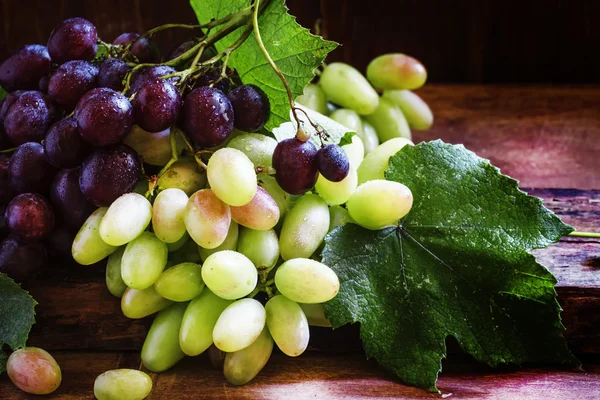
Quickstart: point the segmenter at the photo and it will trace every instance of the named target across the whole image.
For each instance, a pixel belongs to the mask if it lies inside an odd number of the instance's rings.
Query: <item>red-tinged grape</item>
[[[139,63],[159,63],[161,60],[160,50],[154,41],[147,37],[145,37],[136,41],[130,48],[130,52],[138,59]],[[127,33],[124,33],[118,36],[113,42],[114,45],[120,45],[125,46],[131,43],[141,35],[138,33],[131,32]]]
[[[80,188],[82,192],[90,202],[99,207],[104,207],[108,206],[121,195],[132,191],[135,187],[141,176],[141,163],[139,157],[135,151],[128,146],[119,144],[108,148],[98,150],[91,154],[83,163],[79,180]]]
[[[24,392],[32,394],[41,395],[52,393],[60,386],[62,379],[62,374],[59,365],[49,353],[42,349],[34,347],[26,347],[17,350],[12,353],[8,359],[6,367],[8,376],[15,385]]]
[[[44,76],[49,74],[51,69],[51,62],[48,50],[45,45],[33,44],[27,45],[16,51],[3,62],[0,65],[0,85],[6,90],[10,92],[17,90],[29,90],[37,88],[39,80]]]
[[[6,136],[17,146],[27,142],[42,142],[48,129],[53,122],[56,114],[56,109],[47,96],[40,92],[36,91],[27,91],[22,93],[15,99],[11,99],[11,103],[8,106],[4,115],[4,127]]]
[[[6,209],[4,218],[7,225],[11,232],[24,241],[37,241],[46,238],[52,230],[54,225],[54,213],[49,202],[44,196],[34,193],[25,193],[15,197],[8,205]]]
[[[47,161],[59,168],[73,168],[81,164],[85,158],[94,148],[83,139],[79,133],[76,120],[72,116],[61,120],[53,125],[48,132],[44,141],[44,148]]]
[[[273,154],[273,166],[276,171],[275,177],[277,182],[283,190],[291,194],[302,194],[313,188],[318,178],[318,159],[317,155],[318,151],[317,147],[310,141],[301,141],[296,138],[291,138],[279,142]]]
[[[320,149],[317,154],[318,162],[318,169],[323,177],[332,182],[340,182],[347,176],[350,170],[350,164],[347,156],[343,149],[339,146],[334,144],[328,144]]]
[[[248,84],[237,87],[228,94],[228,98],[233,106],[235,118],[234,123],[235,127],[246,132],[257,132],[262,128],[269,118],[270,114],[270,102],[263,90],[254,85]]]
[[[58,106],[67,111],[72,111],[81,97],[86,93],[97,86],[96,79],[98,75],[98,68],[94,65],[86,61],[78,60],[73,60],[63,64],[54,72],[50,78],[48,86],[48,92],[50,97]]]
[[[48,163],[44,155],[44,150],[41,144],[32,142],[28,142],[19,146],[12,156],[9,163],[9,172],[13,189],[18,193],[35,193],[46,194],[49,188],[56,171],[55,167]]]
[[[96,95],[89,97],[85,103],[79,108],[76,118],[79,131],[84,140],[97,147],[102,147],[118,143],[131,129],[133,125],[133,107],[127,98],[118,92],[106,88],[105,91]]]
[[[131,69],[124,61],[114,58],[107,59],[100,65],[97,80],[98,86],[112,89],[116,91],[122,91],[124,87],[123,82],[126,75]]]
[[[77,232],[89,216],[97,208],[88,201],[81,191],[79,186],[80,168],[60,171],[53,180],[50,190],[50,200],[56,212],[58,218],[72,231]]]
[[[174,68],[164,65],[158,65],[146,69],[132,76],[130,83],[129,93],[135,93],[144,86],[152,82],[165,76],[170,75],[177,72]],[[180,79],[177,77],[171,77],[166,79],[171,83],[174,84]]]
[[[82,18],[77,17],[64,20],[58,24],[51,33],[48,42],[48,51],[53,62],[61,64],[71,60],[83,60],[90,61],[95,57],[97,50],[97,43],[98,37],[96,27],[90,22]]]
[[[142,87],[137,93],[133,101],[133,109],[135,121],[139,126],[147,131],[154,133],[162,131],[166,129],[176,122],[178,116],[182,106],[182,100],[178,90],[169,82],[165,80],[156,80]]]
[[[231,216],[234,221],[243,226],[256,230],[268,230],[272,228],[278,223],[280,216],[280,212],[278,204],[269,193],[263,188],[258,186],[255,194],[251,201],[243,206],[231,206]]]
[[[223,92],[217,89],[206,87],[200,87],[189,93],[184,102],[182,120],[183,130],[197,145],[204,147],[214,147],[223,143],[234,128],[234,113],[232,105]]]
[[[47,251],[45,246],[41,243],[36,242],[32,243],[22,242],[15,235],[11,235],[0,243],[0,273],[4,273],[13,279],[18,282],[26,282],[35,278],[47,265]]]
[[[367,67],[367,78],[375,88],[384,90],[393,89],[408,89],[413,90],[423,86],[427,78],[427,72],[424,66],[416,59],[407,55],[399,53],[382,54],[372,60]]]
[[[48,94],[48,90],[50,77],[48,76],[44,76],[39,80],[38,85],[38,87],[39,91],[45,94]]]
[[[9,203],[16,195],[15,191],[12,186],[9,170],[9,163],[11,158],[8,154],[0,153],[0,205],[5,205]]]

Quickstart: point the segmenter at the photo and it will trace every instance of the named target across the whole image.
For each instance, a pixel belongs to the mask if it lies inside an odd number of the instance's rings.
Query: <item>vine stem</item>
[[[590,238],[595,238],[600,239],[600,232],[587,232],[575,231],[570,233],[567,235],[573,237]]]

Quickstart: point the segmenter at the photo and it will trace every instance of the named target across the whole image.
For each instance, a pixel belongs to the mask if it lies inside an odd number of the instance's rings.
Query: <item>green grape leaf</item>
[[[316,67],[322,64],[328,53],[337,47],[336,42],[326,41],[318,36],[312,35],[309,30],[300,26],[288,12],[283,0],[272,0],[258,20],[262,40],[269,53],[286,79],[294,98],[301,94],[304,88],[314,77]],[[290,108],[286,91],[280,79],[268,63],[259,47],[253,33],[241,46],[231,53],[227,65],[236,69],[242,81],[247,84],[255,84],[265,91],[271,103],[271,116],[265,126],[268,131],[289,120],[288,115]],[[189,0],[201,24],[207,23],[213,18],[218,19],[249,6],[249,0]],[[235,43],[245,29],[243,26],[216,43],[216,48],[220,52]],[[218,32],[218,27],[211,32]]]
[[[304,129],[311,134],[310,140],[319,147],[321,146],[321,140],[315,129],[309,122],[308,116],[313,123],[326,133],[324,143],[338,144],[341,146],[344,140],[351,142],[352,138],[356,133],[351,131],[343,125],[318,112],[303,106],[296,103],[296,107],[301,110],[297,114],[301,122]],[[282,124],[273,130],[274,137],[279,141],[295,137],[297,130],[297,125],[290,110],[290,121]]]
[[[347,145],[352,143],[352,138],[357,135],[356,134],[355,132],[346,132],[339,142],[338,145],[341,146]]]
[[[6,371],[6,365],[8,357],[6,353],[2,350],[0,348],[0,374],[1,374]]]
[[[8,95],[8,93],[5,89],[0,86],[0,101],[4,100]]]
[[[326,314],[335,328],[345,324],[359,322],[362,342],[367,356],[376,358],[379,363],[406,383],[435,391],[442,358],[446,356],[446,337],[454,336],[463,349],[478,360],[493,366],[504,363],[544,362],[579,365],[567,347],[554,285],[558,282],[528,251],[554,243],[573,230],[542,205],[542,201],[519,190],[517,181],[501,174],[497,168],[464,148],[436,141],[405,147],[390,159],[386,179],[403,183],[411,189],[415,200],[412,209],[396,226],[372,232],[351,223],[336,229],[327,238],[322,258],[338,274],[341,284],[339,295],[325,305]]]
[[[35,321],[35,313],[34,308],[37,303],[29,294],[5,274],[0,273],[0,354],[3,346],[7,345],[14,350],[25,346],[31,328]],[[6,356],[0,355],[0,373],[4,367],[1,358]]]

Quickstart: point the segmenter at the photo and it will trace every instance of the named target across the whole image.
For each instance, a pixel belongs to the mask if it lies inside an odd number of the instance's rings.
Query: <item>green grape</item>
[[[185,356],[179,345],[179,332],[185,310],[188,305],[187,303],[176,303],[159,312],[152,324],[144,342],[141,353],[141,359],[144,366],[149,370],[153,372],[162,372],[172,367]]]
[[[231,140],[227,146],[241,151],[249,158],[255,167],[262,166],[272,166],[272,156],[276,146],[277,146],[277,141],[269,136],[257,133],[244,133]]]
[[[269,300],[265,305],[266,317],[266,322],[270,333],[273,339],[281,351],[285,354],[291,357],[296,357],[303,353],[306,349],[308,345],[310,336],[309,326],[307,318],[299,305],[295,302],[282,295],[276,295]]]
[[[152,389],[152,380],[149,375],[141,371],[132,369],[113,369],[105,372],[98,376],[94,383],[94,396],[99,400],[141,400],[147,397],[150,393]]]
[[[361,118],[357,112],[353,110],[341,108],[334,111],[329,117],[335,121],[343,125],[348,129],[353,132],[357,133],[363,131],[363,126]]]
[[[26,393],[38,395],[44,395],[54,392],[60,385],[62,381],[62,373],[58,364],[51,354],[41,348],[33,347],[26,347],[24,348],[16,349],[8,358],[5,365],[8,376],[15,386]],[[8,305],[4,304],[3,307],[12,307],[10,299],[3,298],[3,302],[8,300]],[[10,332],[4,331],[2,336],[9,335],[10,338]],[[10,328],[3,324],[3,330]],[[13,396],[5,397],[2,398],[14,398]],[[16,338],[12,338],[9,340],[16,340]]]
[[[244,297],[252,292],[256,288],[258,277],[257,271],[253,263],[244,255],[235,251],[229,250],[224,250],[213,254],[206,258],[202,268],[202,278],[209,289],[218,296],[228,300],[233,300]]]
[[[167,244],[168,252],[171,253],[179,251],[182,247],[186,245],[190,238],[186,231],[182,237],[176,241],[172,243],[165,243]]]
[[[365,118],[375,129],[381,142],[384,142],[397,137],[411,139],[411,132],[405,117],[399,107],[386,98],[381,98],[378,107],[372,114],[365,117]]]
[[[354,135],[351,140],[353,141],[348,144],[341,146],[346,154],[351,165],[357,168],[361,163],[364,158],[365,153],[365,149],[362,141],[358,135]]]
[[[234,221],[243,226],[258,230],[267,230],[276,226],[280,218],[280,210],[278,205],[268,191],[258,186],[255,194],[251,201],[245,205],[237,207],[231,205],[231,216]]]
[[[186,207],[184,222],[187,230],[191,237],[197,245],[209,249],[215,248],[222,244],[227,236],[231,220],[231,211],[229,206],[218,198],[211,189],[204,189],[198,191],[191,196]]]
[[[425,68],[419,61],[412,57],[399,53],[392,53],[379,56],[372,60],[367,67],[367,79],[378,89],[408,89],[413,90],[423,86],[427,78],[427,73]]]
[[[211,249],[206,249],[200,246],[197,246],[197,250],[202,261],[204,261],[212,254],[220,251],[227,250],[236,250],[238,241],[239,231],[239,226],[237,222],[231,221],[227,235],[223,243],[215,248]]]
[[[99,230],[102,240],[108,244],[115,246],[120,246],[126,244],[140,235],[148,226],[152,217],[152,205],[144,196],[134,193],[128,193],[122,195],[113,202],[108,209],[100,224]]]
[[[373,126],[367,121],[363,117],[363,128],[362,132],[357,133],[361,140],[364,146],[364,152],[365,156],[371,152],[378,147],[380,143],[379,138],[377,132]]]
[[[321,74],[319,84],[329,99],[340,106],[354,110],[362,115],[368,115],[374,112],[378,105],[379,101],[379,97],[377,93],[361,73],[350,65],[344,63],[336,62],[328,65]]]
[[[259,336],[265,326],[266,318],[265,310],[262,304],[257,300],[250,298],[245,298],[236,301],[231,304],[221,313],[213,330],[213,341],[216,347],[225,352],[234,352],[245,348],[252,344]]]
[[[310,326],[328,327],[332,327],[331,323],[325,316],[325,312],[324,307],[322,303],[307,304],[303,303],[298,303],[305,315]]]
[[[184,314],[179,334],[179,340],[180,346],[184,353],[189,356],[195,356],[201,354],[213,344],[213,330],[220,315],[233,301],[223,299],[213,293],[209,290],[205,288],[200,295],[190,302]]]
[[[121,273],[121,260],[125,250],[125,246],[123,246],[109,256],[105,273],[106,285],[110,293],[116,297],[121,298],[127,287],[122,278]]]
[[[397,182],[384,180],[372,180],[360,185],[350,198],[347,203],[348,212],[356,223],[368,229],[375,230],[383,229],[383,227],[397,225],[399,219],[403,217],[410,211],[413,201],[412,193],[409,188],[402,184]]]
[[[286,214],[291,205],[291,200],[290,195],[281,188],[276,181],[276,179],[272,176],[264,174],[260,174],[257,179],[259,179],[258,184],[268,192],[278,205],[280,212],[280,219]]]
[[[434,117],[431,110],[425,101],[416,94],[408,90],[386,90],[383,95],[383,97],[388,99],[401,109],[410,127],[411,128],[417,130],[427,130],[432,126]]]
[[[251,381],[262,369],[267,363],[271,355],[273,348],[273,341],[266,325],[260,334],[252,344],[245,348],[236,352],[226,353],[223,365],[224,376],[228,383],[235,385],[243,385]]]
[[[354,223],[354,221],[346,209],[339,205],[329,207],[330,223],[328,232],[330,232],[334,229],[347,223]]]
[[[167,263],[168,251],[166,244],[162,242],[151,232],[145,232],[138,237],[127,244],[121,263],[121,272],[123,280],[128,287],[140,290],[145,289],[153,285],[164,269]]]
[[[126,317],[132,319],[140,319],[160,311],[170,306],[173,302],[164,298],[158,294],[153,286],[142,290],[138,290],[129,288],[126,289],[121,300],[121,310]]]
[[[152,212],[152,225],[154,232],[159,239],[166,243],[172,243],[176,242],[183,237],[186,232],[186,228],[183,220],[188,200],[188,197],[183,190],[175,188],[170,188],[160,192],[154,201]]]
[[[77,234],[73,242],[71,251],[74,260],[82,265],[90,265],[100,261],[116,251],[118,247],[107,244],[102,239],[99,232],[99,228],[101,221],[109,208],[99,208],[90,215],[84,223]]]
[[[321,175],[319,174],[315,187],[320,197],[321,197],[330,204],[337,205],[345,203],[357,187],[358,183],[358,176],[355,167],[351,165],[348,175],[340,182],[333,182],[329,181]]]
[[[135,124],[128,135],[126,135],[122,142],[134,149],[142,158],[145,163],[157,166],[163,166],[170,161],[172,154],[170,139],[170,129],[155,133],[147,132]],[[183,149],[185,145],[180,135],[176,135],[176,143],[178,149]]]
[[[172,301],[181,302],[189,301],[199,295],[203,290],[205,285],[201,276],[201,265],[190,262],[186,262],[174,266],[162,272],[154,284],[155,289],[159,295]]]
[[[285,296],[291,300],[303,303],[322,303],[331,300],[339,292],[339,281],[337,276],[334,271],[327,266],[317,261],[304,258],[295,258],[285,262],[276,270],[275,277],[275,284],[278,290]]]
[[[252,263],[259,269],[270,269],[274,267],[279,258],[279,240],[276,233],[273,229],[263,231],[255,230],[248,228],[242,228],[239,237],[237,251],[249,258]]]
[[[201,261],[200,255],[198,253],[198,247],[196,243],[192,240],[187,240],[179,249],[173,252],[169,253],[168,260],[174,265],[179,264],[185,262],[189,262],[200,263]],[[169,244],[166,245],[169,246]]]
[[[279,239],[279,243],[281,255],[284,260],[302,257],[307,258],[311,256],[320,245],[328,231],[329,223],[329,213],[327,203],[320,197],[314,194],[304,194],[296,203],[288,213],[283,223]]]
[[[308,108],[318,112],[324,115],[328,114],[327,98],[323,90],[318,85],[314,84],[308,84],[304,89],[303,94],[296,98],[296,102]]]
[[[231,206],[242,206],[250,202],[255,194],[257,186],[257,181],[255,169],[252,162],[242,151],[232,148],[222,148],[213,153],[208,162],[207,167],[207,177],[211,188],[217,197],[225,203]]]
[[[178,188],[184,191],[189,196],[206,186],[207,180],[206,174],[203,169],[201,169],[193,158],[182,158],[170,166],[164,174],[158,179],[158,189],[162,190],[170,188]]]
[[[357,171],[358,175],[358,181],[359,185],[367,181],[378,179],[385,179],[384,174],[388,167],[388,162],[390,157],[395,154],[406,145],[414,145],[410,140],[402,138],[395,138],[381,144],[374,150],[367,155],[361,164]]]

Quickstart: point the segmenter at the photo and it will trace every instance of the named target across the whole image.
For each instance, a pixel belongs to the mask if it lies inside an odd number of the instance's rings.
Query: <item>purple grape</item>
[[[108,58],[100,66],[97,81],[99,87],[106,87],[120,92],[124,89],[123,81],[126,75],[131,69],[124,61],[114,58]]]
[[[84,162],[81,171],[79,182],[81,191],[90,202],[99,207],[104,207],[108,206],[121,195],[132,191],[135,187],[141,175],[141,163],[139,157],[135,151],[122,143],[108,148],[97,150],[88,157]]]
[[[266,94],[261,89],[254,85],[246,84],[233,89],[228,95],[234,110],[235,119],[234,124],[236,128],[246,132],[257,132],[262,128],[269,118],[270,114],[270,103]]]
[[[38,85],[39,91],[45,94],[48,94],[49,83],[50,77],[48,76],[42,76],[44,77],[40,78]]]
[[[91,90],[83,95],[79,100],[74,110],[74,116],[76,119],[80,111],[90,98],[99,95],[103,94],[107,94],[111,95],[114,91],[111,89],[104,87],[99,87]]]
[[[5,239],[0,243],[0,272],[6,274],[17,282],[26,282],[35,278],[47,265],[47,251],[45,247],[42,243],[29,243],[20,241],[16,236],[11,235]]]
[[[96,80],[98,73],[98,68],[89,62],[80,60],[74,60],[62,64],[52,75],[49,81],[48,92],[50,97],[58,106],[67,111],[72,111],[81,97],[86,93],[97,86]]]
[[[0,85],[6,90],[10,92],[17,90],[29,90],[38,88],[39,79],[49,74],[51,69],[51,60],[47,48],[42,45],[35,44],[31,45],[27,45],[15,52],[0,64]]]
[[[54,121],[56,113],[56,109],[48,97],[37,91],[26,91],[19,94],[16,98],[11,100],[4,115],[4,124],[5,134],[13,144],[18,145],[28,142],[39,142],[44,139],[46,132]]]
[[[17,194],[12,186],[9,170],[9,163],[11,158],[8,154],[0,153],[0,205],[5,205],[9,203]]]
[[[318,151],[317,147],[309,141],[302,142],[296,138],[289,138],[278,143],[273,154],[272,160],[276,173],[275,177],[277,182],[283,190],[291,194],[302,194],[313,188],[318,178],[318,159],[317,155]]]
[[[154,41],[147,37],[144,37],[134,43],[130,49],[130,52],[138,59],[139,63],[159,63],[161,60],[160,50]],[[125,46],[131,43],[141,35],[138,33],[130,32],[128,33],[124,33],[118,36],[113,42],[114,45],[120,45]]]
[[[135,93],[144,86],[164,76],[172,74],[178,71],[173,68],[165,65],[158,65],[145,69],[140,72],[133,75],[131,80],[130,85],[129,93]],[[172,77],[167,79],[170,83],[174,84],[180,79],[177,77]]]
[[[224,93],[217,89],[205,87],[195,89],[189,93],[184,102],[182,123],[184,132],[198,145],[204,147],[213,147],[222,144],[227,138],[233,129],[234,114],[232,105]]]
[[[73,168],[81,164],[86,157],[90,154],[93,149],[91,145],[84,140],[79,133],[76,120],[72,116],[61,120],[52,126],[48,132],[44,141],[44,150],[47,161],[53,165],[60,168]]]
[[[90,61],[95,57],[97,50],[97,43],[98,37],[96,27],[90,22],[82,18],[73,18],[67,19],[58,24],[51,33],[48,42],[48,51],[53,62],[60,64],[73,60],[81,60]]]
[[[10,107],[24,92],[19,90],[8,94],[8,95],[4,100],[0,108],[0,121],[1,123],[4,119]]]
[[[79,182],[81,167],[69,170],[63,170],[58,173],[52,183],[50,191],[50,200],[58,217],[63,223],[67,227],[73,232],[77,232],[89,216],[96,208],[94,205],[89,202],[80,190]]]
[[[69,230],[62,224],[55,224],[55,227],[51,233],[45,241],[47,246],[48,256],[51,258],[58,258],[67,256],[70,257],[71,253],[72,244],[76,234]]]
[[[79,131],[84,140],[97,147],[101,147],[118,143],[131,129],[133,125],[133,118],[132,105],[126,97],[119,93],[110,89],[105,89],[105,91],[95,95],[90,96],[84,104],[77,107],[78,111],[75,116]]]
[[[197,44],[197,42],[193,40],[189,40],[187,41],[182,43],[170,53],[169,54],[167,58],[167,61],[169,61],[176,58],[180,56],[192,48]],[[206,52],[207,48],[203,53]]]
[[[318,170],[324,178],[332,182],[340,182],[348,175],[350,168],[350,164],[347,156],[343,149],[339,146],[334,144],[329,144],[319,149],[317,156],[318,160]]]
[[[224,93],[228,93],[230,89],[230,83],[228,79],[221,79],[221,67],[217,66],[197,77],[192,86],[195,88],[210,86],[223,92]]]
[[[137,93],[133,101],[133,110],[136,123],[145,130],[154,133],[163,131],[175,123],[182,106],[182,100],[178,90],[169,82],[165,80],[160,79],[143,86]]]
[[[4,150],[9,149],[13,147],[12,143],[6,135],[4,130],[4,126],[1,120],[0,123],[0,150]]]
[[[46,194],[49,188],[56,171],[55,167],[48,163],[45,158],[43,146],[39,143],[29,142],[20,145],[11,157],[8,167],[12,187],[18,194],[23,193],[35,193]]]
[[[4,216],[6,208],[6,206],[2,205],[0,205],[0,241],[4,240],[10,233],[10,231],[7,226],[5,222]]]
[[[11,232],[24,241],[37,241],[43,239],[49,235],[53,228],[54,222],[54,213],[50,204],[44,196],[34,193],[25,193],[17,196],[8,204],[5,213],[5,221]]]

